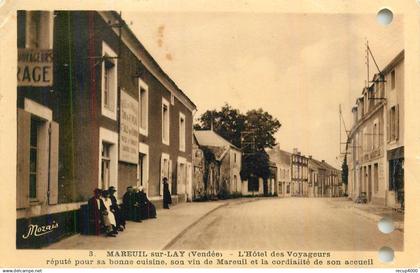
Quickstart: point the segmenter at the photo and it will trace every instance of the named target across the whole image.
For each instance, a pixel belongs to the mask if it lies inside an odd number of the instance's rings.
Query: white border
[[[145,154],[146,156],[146,161],[145,165],[146,165],[144,176],[144,181],[143,186],[145,189],[146,194],[148,195],[149,177],[149,159],[150,161],[149,147],[148,145],[143,143],[139,143],[139,153]],[[138,162],[138,166],[140,163],[141,162]],[[139,186],[141,185],[136,185]]]
[[[118,192],[118,148],[119,150],[118,143],[118,133],[107,129],[100,126],[99,131],[99,141],[98,164],[98,179],[97,184],[99,188],[101,185],[101,159],[102,155],[101,151],[102,147],[102,142],[104,141],[113,144],[111,148],[110,155],[111,162],[110,169],[111,174],[110,175],[110,181],[109,186],[114,186]]]
[[[186,151],[186,115],[181,112],[179,112],[179,120],[178,124],[179,130],[179,151],[184,152]],[[181,132],[182,134],[181,125],[181,118],[183,118],[184,122],[184,131],[183,129],[184,137],[183,142],[182,144]]]
[[[24,101],[24,107],[25,111],[29,112],[48,121],[51,121],[52,119],[52,110],[49,108],[36,102],[31,100],[27,98],[25,98]]]
[[[161,127],[162,143],[168,145],[169,147],[170,143],[170,105],[169,101],[162,97],[161,112]],[[164,138],[164,133],[163,135],[164,130],[163,125],[164,127],[163,120],[163,106],[166,105],[168,109],[168,121],[167,128],[166,128],[168,132],[168,137],[167,142]]]
[[[101,111],[102,115],[116,121],[117,119],[117,115],[116,111],[117,107],[118,85],[118,61],[117,59],[113,59],[113,60],[115,67],[115,75],[114,88],[115,92],[114,97],[113,111],[111,111],[104,106],[104,79],[105,63],[104,59],[102,62],[101,79]],[[103,40],[102,45],[102,56],[108,55],[110,57],[117,57],[117,55]]]
[[[148,136],[149,118],[149,88],[147,84],[141,79],[139,79],[138,102],[139,100],[139,130],[140,134],[145,135],[143,136]],[[146,121],[146,128],[142,129],[140,125],[141,123],[140,115],[141,111],[142,104],[141,103],[141,99],[140,93],[141,95],[141,89],[144,89],[146,92],[146,97],[145,95],[146,103],[146,112],[147,116]]]

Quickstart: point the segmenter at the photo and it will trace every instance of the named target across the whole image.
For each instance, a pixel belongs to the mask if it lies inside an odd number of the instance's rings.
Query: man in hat
[[[171,194],[169,190],[169,186],[167,177],[164,177],[163,180],[163,208],[165,209],[169,209],[169,204],[173,203],[172,202],[171,198]]]
[[[131,186],[130,186],[126,188],[128,189],[127,190],[123,197],[123,208],[126,221],[127,220],[141,222],[139,215],[137,202],[136,197],[135,189]]]
[[[143,187],[140,187],[140,189],[139,196],[141,201],[144,202],[146,208],[146,212],[147,218],[156,218],[156,209],[152,202],[148,199]]]
[[[118,231],[123,231],[125,228],[125,221],[124,216],[118,204],[117,198],[114,195],[116,191],[114,186],[110,186],[108,190],[110,195],[111,203],[111,210],[114,214],[116,219],[116,223]]]

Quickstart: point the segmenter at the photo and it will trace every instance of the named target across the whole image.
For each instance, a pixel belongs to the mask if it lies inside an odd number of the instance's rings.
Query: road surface
[[[244,202],[231,202],[208,215],[181,235],[169,245],[166,249],[195,249],[204,250],[209,249],[228,250],[247,249],[251,250],[256,249],[309,250],[376,251],[386,245],[397,251],[403,249],[403,235],[401,231],[395,230],[390,234],[383,234],[379,231],[375,222],[354,212],[324,198],[262,198],[260,199],[244,199]]]

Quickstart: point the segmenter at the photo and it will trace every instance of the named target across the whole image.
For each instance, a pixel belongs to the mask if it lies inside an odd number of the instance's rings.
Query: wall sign
[[[18,67],[17,76],[18,86],[23,86],[44,87],[53,85],[53,54],[52,50],[44,49],[19,49],[18,54]]]
[[[138,164],[138,149],[139,143],[138,116],[138,112],[139,106],[138,101],[129,95],[123,90],[121,90],[120,103],[120,114],[119,155],[119,160],[124,161],[129,163]]]

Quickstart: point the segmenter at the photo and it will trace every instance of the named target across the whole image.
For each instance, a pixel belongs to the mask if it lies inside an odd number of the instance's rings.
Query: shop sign
[[[53,51],[46,49],[18,49],[18,65],[17,78],[18,86],[46,87],[53,85]]]
[[[120,130],[119,139],[119,160],[134,164],[138,163],[139,130],[138,129],[138,101],[129,95],[123,90],[121,90],[120,103]]]

